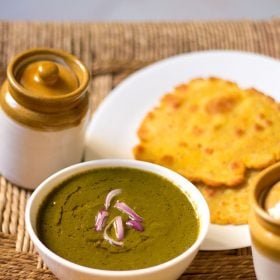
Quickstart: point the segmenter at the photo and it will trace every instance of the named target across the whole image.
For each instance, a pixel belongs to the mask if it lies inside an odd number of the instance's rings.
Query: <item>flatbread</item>
[[[236,188],[220,187],[215,188],[207,186],[203,184],[198,184],[197,187],[201,192],[206,200],[209,208],[210,209],[211,223],[224,225],[229,224],[239,225],[248,223],[248,217],[251,205],[250,200],[250,193],[254,183],[254,181],[260,172],[251,171],[247,174],[245,182]]]
[[[140,142],[133,150],[136,159],[153,162],[165,166],[178,172],[193,182],[213,187],[238,187],[246,181],[246,174],[249,169],[260,170],[272,164],[280,159],[280,105],[270,97],[254,89],[242,89],[232,82],[216,78],[208,78],[206,79],[195,79],[179,86],[162,98],[159,105],[147,114],[140,126],[138,132]]]

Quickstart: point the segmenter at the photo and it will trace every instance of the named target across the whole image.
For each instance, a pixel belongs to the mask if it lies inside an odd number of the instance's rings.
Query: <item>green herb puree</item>
[[[157,175],[139,170],[130,168],[114,167],[116,168],[101,168],[78,174],[60,184],[50,193],[41,206],[37,221],[37,229],[39,237],[49,249],[68,260],[81,265],[98,269],[113,270],[126,270],[139,269],[163,263],[179,255],[192,245],[197,238],[199,230],[199,223],[197,215],[187,196],[171,182]],[[111,245],[103,238],[103,231],[95,232],[95,217],[104,204],[106,196],[112,189],[122,189],[121,193],[112,200],[109,210],[109,215],[106,225],[116,216],[121,215],[124,222],[125,234],[122,247]],[[144,231],[140,232],[126,226],[125,221],[129,218],[113,206],[117,200],[125,202],[143,218]],[[115,238],[113,228],[110,234]]]

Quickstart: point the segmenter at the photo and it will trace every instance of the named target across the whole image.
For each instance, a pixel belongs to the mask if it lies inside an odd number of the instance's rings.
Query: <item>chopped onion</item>
[[[121,193],[121,189],[115,189],[111,191],[107,194],[104,206],[105,206],[105,208],[107,211],[110,206],[111,201],[115,196],[120,194]]]
[[[117,201],[115,205],[113,206],[122,212],[126,214],[130,217],[130,219],[141,222],[143,219],[142,217],[137,214],[134,210],[129,207],[126,203]]]
[[[98,212],[96,217],[95,218],[95,227],[96,231],[102,231],[102,230],[104,226],[108,216],[109,216],[109,213],[105,210],[103,209]]]
[[[121,246],[123,246],[123,242],[121,241],[117,241],[112,238],[108,235],[108,231],[112,225],[114,222],[115,224],[116,219],[119,219],[117,218],[121,216],[118,216],[116,217],[110,221],[110,223],[106,226],[103,234],[103,238],[107,241],[112,245]]]
[[[102,231],[105,225],[105,228],[103,232],[103,236],[104,240],[108,241],[112,245],[119,246],[123,246],[124,232],[124,228],[123,221],[121,216],[117,216],[114,218],[106,225],[106,222],[109,215],[108,210],[110,208],[111,202],[113,198],[121,193],[122,189],[114,189],[107,194],[105,201],[104,206],[97,214],[95,218],[95,227],[96,231]],[[117,209],[123,213],[127,214],[129,216],[129,220],[126,223],[127,226],[134,229],[138,231],[142,231],[145,229],[141,223],[144,219],[140,216],[124,202],[117,201],[114,206]],[[112,225],[113,225],[115,232],[116,239],[112,238],[109,233],[111,229]]]
[[[116,216],[118,217],[115,217],[114,223],[113,223],[116,235],[116,236],[119,241],[124,239],[124,229],[122,220],[121,216]]]
[[[139,222],[141,221],[133,220],[128,220],[127,222],[126,220],[126,225],[129,226],[129,227],[134,229],[138,231],[143,231],[144,229],[143,225]]]

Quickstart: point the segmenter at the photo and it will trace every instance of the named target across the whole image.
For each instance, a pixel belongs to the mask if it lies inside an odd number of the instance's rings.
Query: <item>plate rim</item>
[[[147,71],[151,71],[159,65],[162,65],[171,61],[174,62],[183,58],[188,58],[193,56],[210,55],[210,56],[215,55],[227,55],[225,56],[232,55],[245,56],[252,59],[261,59],[269,61],[273,63],[280,63],[280,60],[277,59],[270,56],[258,53],[248,51],[234,50],[228,50],[216,49],[214,50],[204,50],[191,52],[187,52],[167,57],[154,62],[142,68],[137,70],[131,74],[130,74],[114,88],[108,92],[108,93],[98,106],[93,115],[100,112],[102,109],[104,102],[111,102],[107,100],[110,100],[116,98],[116,93],[120,91],[122,87],[131,82],[136,78],[137,78],[144,73],[146,74]]]

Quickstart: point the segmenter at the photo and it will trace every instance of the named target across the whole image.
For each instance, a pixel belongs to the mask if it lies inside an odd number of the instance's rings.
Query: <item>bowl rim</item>
[[[65,168],[53,174],[41,183],[39,185],[32,194],[27,203],[25,213],[25,218],[26,228],[32,241],[37,249],[55,262],[72,270],[90,275],[95,275],[113,277],[139,276],[156,272],[163,270],[172,266],[175,266],[197,250],[205,238],[210,224],[210,212],[207,204],[204,198],[198,189],[189,181],[181,175],[165,167],[152,163],[137,160],[123,159],[98,159],[75,164]],[[200,223],[200,228],[198,236],[195,242],[189,248],[179,255],[163,263],[145,268],[130,270],[107,270],[92,268],[77,264],[66,259],[58,255],[45,246],[38,236],[31,221],[31,210],[33,209],[34,201],[40,200],[40,193],[55,180],[62,177],[64,175],[69,178],[71,176],[78,173],[84,172],[91,169],[103,168],[104,167],[124,167],[138,169],[151,172],[163,176],[181,189],[185,189],[186,195],[188,195],[194,208],[200,208],[202,214],[198,215]],[[47,193],[51,192],[57,184],[56,182],[48,191]],[[33,215],[37,216],[38,212]],[[42,199],[46,198],[46,194]],[[167,173],[164,175],[161,173]]]

